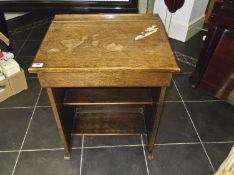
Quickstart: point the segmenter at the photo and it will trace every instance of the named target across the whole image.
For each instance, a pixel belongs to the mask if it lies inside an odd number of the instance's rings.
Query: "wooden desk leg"
[[[161,87],[160,89],[159,96],[158,96],[154,94],[156,96],[155,99],[155,105],[150,107],[155,108],[151,110],[154,111],[149,113],[151,114],[148,114],[152,116],[148,116],[148,118],[152,118],[147,122],[148,124],[148,126],[146,126],[148,131],[148,137],[147,148],[148,154],[147,156],[148,160],[152,160],[153,158],[153,153],[154,143],[156,143],[156,138],[160,122],[161,114],[163,106],[164,99],[166,90],[166,87]]]
[[[74,113],[75,112],[73,107],[69,106],[63,106],[63,101],[65,93],[65,90],[61,88],[56,88],[50,89],[52,88],[47,88],[47,91],[50,101],[54,115],[57,126],[59,133],[60,139],[64,147],[64,159],[68,160],[70,159],[70,155],[71,135],[73,123]]]

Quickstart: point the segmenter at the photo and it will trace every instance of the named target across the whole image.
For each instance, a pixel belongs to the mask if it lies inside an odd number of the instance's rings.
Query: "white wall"
[[[20,16],[24,15],[26,13],[5,13],[5,16],[6,20],[14,18]]]
[[[186,0],[184,6],[175,13],[173,15],[173,20],[178,21],[181,23],[188,23],[189,19],[190,19],[190,15],[188,14],[191,14],[192,9],[194,0]],[[163,0],[156,0],[155,3],[154,11],[155,13],[159,13],[160,17],[164,19],[165,19],[166,14],[167,10],[167,8]],[[169,19],[169,16],[166,17]]]
[[[168,11],[167,15],[167,19],[165,20],[167,9],[167,8],[163,0],[155,0],[154,13],[158,13],[160,16],[162,20],[165,25],[166,30],[168,31],[169,25],[170,24],[169,37],[179,40],[184,42],[190,38],[200,30],[196,29],[202,27],[202,26],[204,22],[204,15],[208,2],[208,0],[185,0],[185,2],[182,8],[178,10],[174,13],[172,15],[171,23],[170,23],[170,19],[171,15]]]
[[[191,21],[202,15],[204,15],[205,12],[207,7],[208,3],[209,0],[195,0],[194,3],[192,11],[190,18],[190,22]]]

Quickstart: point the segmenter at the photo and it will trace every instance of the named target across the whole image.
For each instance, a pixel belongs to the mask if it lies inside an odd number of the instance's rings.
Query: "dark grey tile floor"
[[[192,88],[188,81],[189,75],[195,67],[184,59],[193,60],[198,57],[202,43],[203,32],[198,34],[185,43],[171,40],[172,47],[180,58],[178,63],[182,69],[181,73],[173,77],[173,81],[168,90],[159,130],[158,139],[154,149],[154,160],[150,161],[146,160],[143,138],[139,136],[132,137],[128,136],[104,137],[79,137],[73,140],[72,160],[63,160],[63,149],[60,143],[57,130],[46,91],[40,87],[36,74],[29,74],[27,70],[33,59],[43,37],[48,25],[38,25],[33,28],[16,33],[12,35],[14,51],[16,55],[16,59],[25,71],[29,88],[25,91],[1,103],[0,104],[0,174],[3,175],[74,175],[108,175],[112,174],[125,175],[151,175],[155,174],[166,175],[210,175],[214,173],[225,158],[234,143],[234,107],[210,96],[199,90]]]

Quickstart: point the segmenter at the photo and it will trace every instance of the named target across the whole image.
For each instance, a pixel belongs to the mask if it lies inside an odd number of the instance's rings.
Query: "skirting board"
[[[193,20],[188,24],[182,23],[179,21],[173,20],[173,16],[172,15],[171,24],[170,23],[170,17],[167,17],[166,24],[166,26],[165,23],[165,17],[161,16],[160,16],[163,22],[164,23],[166,31],[169,33],[169,37],[183,42],[187,41],[189,39],[197,33],[198,33],[203,26],[205,19],[205,15],[203,15]],[[169,27],[169,32],[168,30]]]

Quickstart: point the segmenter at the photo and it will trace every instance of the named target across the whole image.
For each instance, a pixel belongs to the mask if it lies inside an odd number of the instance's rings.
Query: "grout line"
[[[10,153],[19,152],[19,150],[8,150],[4,151],[0,151],[0,153]]]
[[[37,108],[51,108],[51,106],[37,106]]]
[[[189,103],[199,103],[212,102],[223,102],[223,100],[203,100],[199,101],[184,101],[182,102]]]
[[[35,108],[32,106],[27,106],[25,107],[0,107],[0,110],[11,109],[22,109]]]
[[[182,101],[175,101],[171,100],[173,101],[164,101],[164,103],[182,103]]]
[[[187,143],[168,143],[156,144],[153,145],[157,146],[168,146],[181,145],[189,145],[202,144],[199,142],[191,142]]]
[[[18,163],[19,158],[24,144],[25,140],[31,124],[33,118],[36,108],[37,105],[42,91],[42,88],[41,88],[38,95],[34,108],[28,124],[24,137],[19,151],[17,157],[13,168],[12,175],[14,175],[15,170]]]
[[[173,84],[174,82],[175,88],[176,88],[179,95],[183,103],[184,107],[191,122],[197,135],[200,142],[206,155],[209,162],[214,173],[215,171],[215,169],[207,152],[205,147],[203,143],[196,127],[189,112],[185,103],[183,100],[182,96],[174,80],[172,78]]]
[[[233,145],[234,141],[221,141],[219,142],[202,142],[205,144],[223,144],[232,143]]]
[[[81,152],[80,165],[80,175],[82,174],[82,170],[83,156],[83,152],[84,146],[83,148],[84,142],[84,134],[82,137],[82,147]]]
[[[141,144],[137,144],[135,145],[116,145],[102,146],[97,146],[83,147],[85,149],[90,149],[105,148],[111,148],[126,147],[138,147],[143,145]]]
[[[171,100],[173,101],[164,101],[164,103],[184,103],[182,102],[187,103],[204,103],[219,102],[223,102],[223,100],[211,100],[195,101],[181,101],[177,100],[179,101],[175,101]],[[21,107],[0,107],[0,110],[9,109],[21,109],[34,108],[34,106],[23,106]],[[43,108],[49,108],[52,106],[48,105],[44,105],[46,106],[41,105],[36,107]]]
[[[144,155],[145,162],[147,173],[147,175],[151,174],[149,172],[148,164],[145,151],[145,145],[143,141],[142,135],[141,134],[141,139],[142,147]]]
[[[26,77],[26,79],[37,79],[39,77]]]
[[[132,145],[118,145],[96,146],[92,146],[84,147],[83,145],[83,149],[95,149],[104,148],[127,147],[139,147],[143,145],[141,144],[134,144]],[[183,143],[165,143],[153,144],[156,146],[166,146],[183,145],[191,145],[202,144],[199,142],[185,142]],[[50,148],[32,149],[22,149],[21,152],[26,152],[49,151],[60,150],[64,150],[64,148],[63,147],[59,147],[57,148]],[[234,143],[234,141],[222,141],[218,142],[203,142],[203,144],[225,144]],[[8,153],[19,152],[19,150],[0,150],[0,153]],[[82,149],[82,147],[72,147],[72,150]]]
[[[18,58],[19,55],[25,45],[28,40],[28,39],[30,36],[34,28],[32,27],[30,30],[29,34],[27,36],[22,44],[15,57],[16,58]]]
[[[40,39],[31,40],[33,39],[29,39],[26,41],[33,41],[40,42],[44,39],[42,37],[41,41]],[[20,39],[13,39],[12,42],[16,41],[14,42],[21,42],[26,40]]]
[[[29,149],[21,150],[21,152],[32,152],[45,151],[53,151],[60,150],[64,150],[64,148],[60,147],[62,148],[51,148],[37,149]]]
[[[34,106],[26,106],[24,107],[0,107],[0,110],[13,109],[23,109],[34,108]],[[37,106],[37,108],[49,108],[52,106]]]

